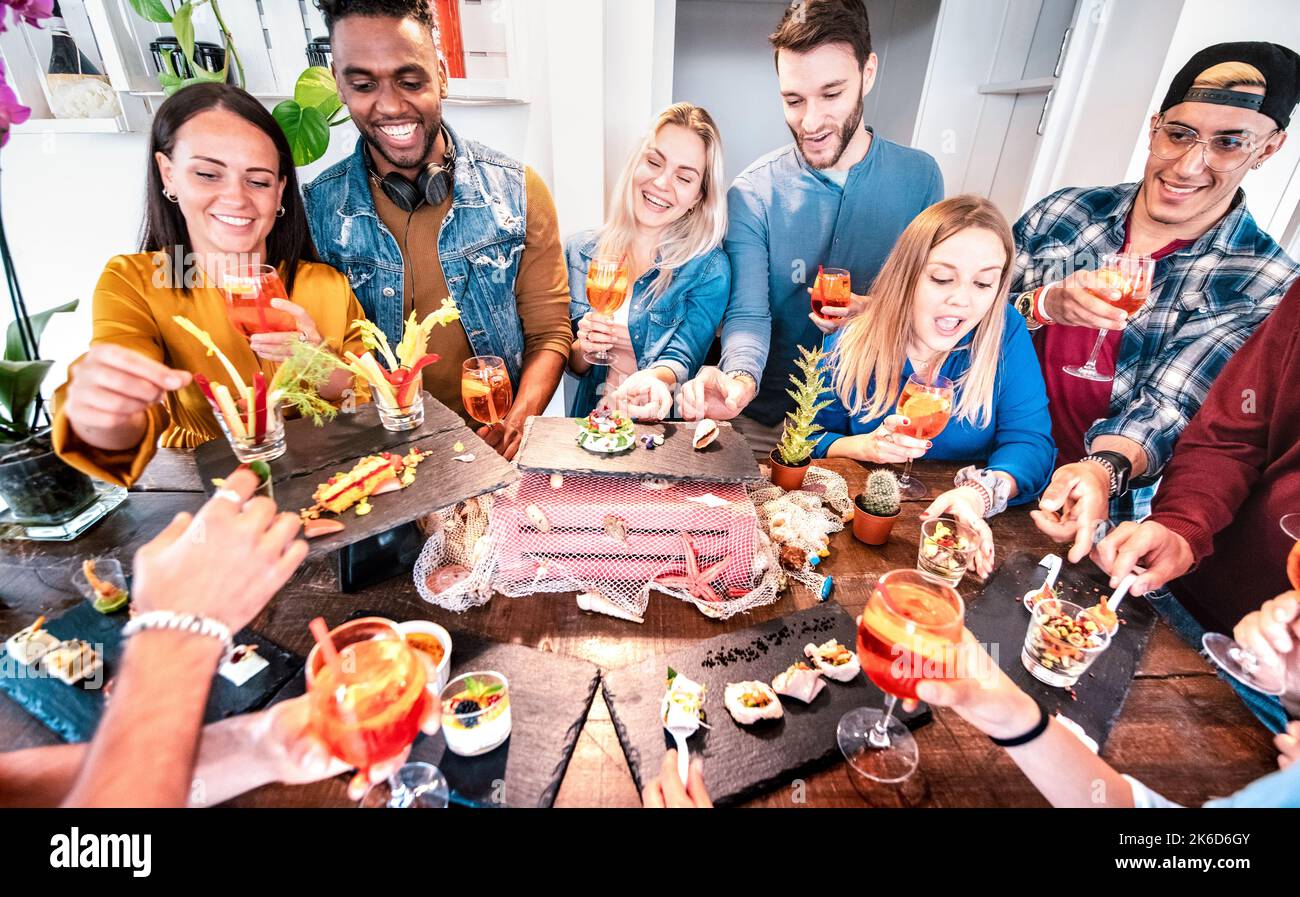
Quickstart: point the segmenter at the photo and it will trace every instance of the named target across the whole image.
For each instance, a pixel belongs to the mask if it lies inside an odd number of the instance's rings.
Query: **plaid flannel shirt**
[[[1197,241],[1156,262],[1151,299],[1128,323],[1123,333],[1110,400],[1110,417],[1096,422],[1084,436],[1087,446],[1100,435],[1121,435],[1143,446],[1147,457],[1146,471],[1129,493],[1112,503],[1112,520],[1132,520],[1147,516],[1155,486],[1181,432],[1202,403],[1212,383],[1229,358],[1274,309],[1300,268],[1254,221],[1239,189],[1229,212]],[[1063,189],[1045,198],[1022,215],[1013,228],[1017,250],[1011,296],[1063,279],[1075,270],[1096,267],[1101,255],[1122,249],[1128,217],[1141,184],[1131,183],[1112,187]]]

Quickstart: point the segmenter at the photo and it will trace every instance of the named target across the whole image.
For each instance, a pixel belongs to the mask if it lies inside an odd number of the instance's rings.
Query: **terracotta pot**
[[[852,523],[854,537],[868,545],[879,546],[886,544],[899,513],[886,517],[877,516],[862,509],[861,502],[855,499],[855,510]]]
[[[774,448],[769,455],[771,464],[770,473],[770,479],[774,484],[787,491],[792,491],[800,488],[810,466],[810,460],[806,460],[800,465],[787,465],[780,461],[776,450]]]

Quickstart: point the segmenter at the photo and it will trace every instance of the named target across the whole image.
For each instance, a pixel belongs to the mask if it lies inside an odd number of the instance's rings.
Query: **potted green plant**
[[[901,496],[897,478],[891,470],[881,468],[869,472],[863,492],[855,497],[856,510],[853,519],[853,532],[855,537],[866,544],[876,546],[885,545],[900,511]]]
[[[62,524],[76,517],[97,498],[90,477],[66,464],[54,453],[40,395],[41,386],[53,362],[36,357],[36,348],[47,322],[53,314],[75,310],[78,303],[74,300],[56,308],[30,316],[19,312],[7,331],[4,357],[0,364],[0,496],[8,506],[14,523],[45,526]],[[7,269],[11,262],[5,245],[4,259]]]
[[[799,346],[801,357],[796,363],[800,376],[789,375],[794,388],[786,390],[795,403],[795,409],[787,414],[781,438],[777,446],[770,454],[772,482],[787,491],[800,488],[808,470],[814,443],[812,437],[824,428],[813,422],[817,414],[833,400],[818,400],[827,389],[821,367],[824,356],[820,348],[811,351]]]

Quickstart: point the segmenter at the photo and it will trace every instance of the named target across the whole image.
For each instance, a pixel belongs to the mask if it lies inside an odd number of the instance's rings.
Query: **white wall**
[[[727,183],[759,157],[792,140],[783,116],[771,51],[767,39],[779,21],[786,5],[778,0],[678,0],[676,16],[676,33],[672,96],[674,101],[688,101],[707,108],[722,134]]]

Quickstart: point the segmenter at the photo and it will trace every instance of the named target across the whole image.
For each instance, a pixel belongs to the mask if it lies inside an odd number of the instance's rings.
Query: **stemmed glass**
[[[629,274],[623,259],[611,257],[598,257],[592,259],[587,272],[586,291],[589,304],[595,312],[612,320],[612,316],[627,299]],[[605,366],[610,365],[615,359],[615,354],[603,349],[597,352],[586,352],[583,357],[589,364]]]
[[[881,576],[870,594],[858,624],[857,653],[867,677],[887,694],[884,711],[863,707],[844,714],[837,727],[837,741],[846,760],[857,772],[879,783],[898,783],[909,777],[919,765],[919,751],[916,741],[904,724],[893,716],[898,699],[918,699],[916,688],[920,680],[956,678],[956,651],[962,640],[964,604],[954,588],[929,582],[915,570],[894,570]]]
[[[308,666],[317,668],[307,680],[313,730],[334,756],[364,773],[367,769],[396,757],[411,744],[419,734],[421,720],[437,699],[428,692],[425,664],[397,631],[382,625],[371,625],[366,636],[341,634],[340,643],[351,637],[360,637],[338,649],[319,617],[311,623],[322,657],[318,664],[309,655]],[[424,763],[406,763],[384,782],[373,785],[363,798],[360,806],[417,807],[446,807],[449,798],[446,783],[439,770]]]
[[[236,265],[222,274],[221,287],[226,296],[228,317],[233,327],[246,337],[259,333],[297,331],[297,320],[289,313],[271,306],[271,301],[278,298],[288,301],[288,294],[276,268],[266,264]]]
[[[1240,645],[1230,635],[1208,632],[1203,635],[1202,644],[1206,653],[1213,662],[1243,685],[1265,694],[1277,696],[1286,693],[1286,673],[1270,665],[1263,665],[1255,654]],[[1300,514],[1292,513],[1281,517],[1280,527],[1287,536],[1300,542]],[[1300,591],[1300,578],[1291,575],[1291,587]]]
[[[937,375],[927,378],[920,374],[912,373],[904,385],[897,404],[897,413],[909,420],[907,425],[896,428],[897,432],[921,440],[931,440],[943,430],[950,418],[954,394],[954,385],[951,380]],[[918,479],[911,476],[912,459],[908,459],[898,480],[901,496],[910,499],[919,499],[928,495],[928,488]]]
[[[463,362],[461,385],[462,399],[467,413],[472,419],[489,426],[499,424],[511,407],[513,398],[511,382],[503,359],[496,356],[475,356]]]
[[[1151,257],[1113,253],[1103,256],[1101,268],[1095,274],[1100,283],[1096,289],[1089,290],[1097,297],[1122,310],[1131,318],[1146,302],[1149,296],[1155,262]],[[1084,379],[1100,382],[1111,382],[1115,375],[1101,373],[1096,366],[1098,355],[1110,331],[1103,329],[1099,332],[1087,361],[1082,365],[1067,365],[1062,368],[1067,374]],[[1118,290],[1120,294],[1118,300],[1109,298],[1109,290]]]

